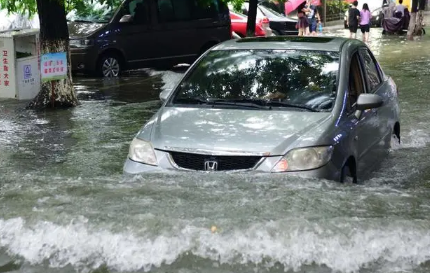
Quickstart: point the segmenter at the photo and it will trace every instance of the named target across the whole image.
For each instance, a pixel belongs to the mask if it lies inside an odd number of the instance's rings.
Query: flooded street
[[[393,77],[400,90],[402,144],[393,151],[371,178],[356,185],[313,179],[294,178],[282,175],[228,174],[150,174],[129,178],[122,177],[122,166],[127,155],[129,143],[140,128],[161,105],[158,96],[161,90],[172,87],[181,77],[181,71],[162,71],[146,70],[134,72],[119,80],[74,78],[81,105],[73,109],[40,113],[24,110],[26,102],[0,100],[0,272],[50,273],[55,272],[178,272],[183,273],[212,272],[216,273],[287,272],[430,272],[430,172],[428,160],[430,156],[430,35],[412,43],[401,36],[381,36],[381,29],[372,29],[370,45],[385,72]],[[345,35],[345,29],[332,30],[334,35]]]

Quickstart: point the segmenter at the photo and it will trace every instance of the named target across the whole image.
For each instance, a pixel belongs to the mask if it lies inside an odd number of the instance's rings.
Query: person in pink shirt
[[[360,28],[363,35],[363,42],[368,42],[369,37],[370,25],[371,14],[367,3],[366,2],[363,6],[362,10],[360,12]]]

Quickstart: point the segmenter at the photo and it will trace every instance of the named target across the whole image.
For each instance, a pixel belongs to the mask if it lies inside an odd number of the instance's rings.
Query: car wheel
[[[378,27],[382,27],[383,22],[384,18],[383,14],[380,18],[378,25]]]
[[[392,134],[392,136],[390,142],[390,150],[391,150],[395,149],[394,150],[398,148],[400,148],[401,143],[400,140],[396,134]]]
[[[118,55],[113,53],[108,53],[110,54],[106,54],[101,57],[98,63],[97,71],[99,76],[104,77],[117,77],[121,74],[122,70],[122,60]]]
[[[350,165],[348,160],[348,163],[347,161],[343,167],[342,167],[340,175],[340,180],[339,178],[340,183],[357,183],[357,175],[355,170],[353,171],[351,171]]]

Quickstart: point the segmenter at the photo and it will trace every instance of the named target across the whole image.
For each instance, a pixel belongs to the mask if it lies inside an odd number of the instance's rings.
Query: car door
[[[384,153],[384,149],[390,140],[392,132],[393,122],[390,120],[393,115],[393,102],[390,98],[392,97],[392,92],[391,87],[387,81],[383,79],[382,72],[378,63],[375,58],[371,52],[368,48],[362,47],[360,50],[360,54],[363,60],[365,76],[368,92],[381,96],[383,100],[383,105],[379,108],[374,109],[372,110],[375,114],[379,120],[378,141],[376,148],[380,150],[381,153]]]
[[[347,108],[347,114],[352,126],[352,136],[355,147],[359,172],[363,174],[363,170],[369,169],[373,165],[375,145],[377,145],[379,138],[379,121],[376,110],[369,110],[363,111],[359,119],[356,116],[356,103],[360,95],[368,92],[366,80],[365,81],[364,64],[358,51],[356,51],[352,54],[350,66],[348,85]]]
[[[127,61],[129,67],[138,67],[142,65],[144,61],[155,54],[155,49],[157,48],[155,40],[151,39],[151,34],[153,30],[153,16],[151,16],[153,7],[152,0],[131,0],[125,2],[120,12],[120,17],[127,15],[131,16],[130,20],[123,22],[118,22],[117,37],[117,41],[118,47],[122,49]]]
[[[168,62],[173,65],[185,61],[189,58],[198,54],[198,45],[196,32],[196,28],[192,19],[192,0],[156,0],[157,20],[154,29],[154,37],[159,43],[156,53],[154,56],[154,61],[160,63]]]

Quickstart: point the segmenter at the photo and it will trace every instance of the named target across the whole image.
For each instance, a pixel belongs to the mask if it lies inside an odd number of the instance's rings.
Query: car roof
[[[229,40],[215,46],[212,50],[230,50],[253,49],[264,49],[281,50],[290,49],[311,50],[340,52],[342,47],[347,41],[351,41],[350,39],[338,37],[314,37],[292,36],[272,36],[270,37],[257,37]]]

